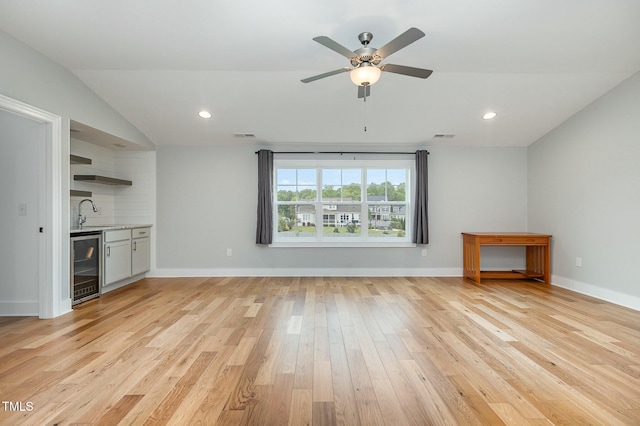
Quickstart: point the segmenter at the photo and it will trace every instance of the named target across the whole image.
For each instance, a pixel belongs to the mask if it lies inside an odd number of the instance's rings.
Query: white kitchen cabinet
[[[140,274],[150,270],[150,240],[149,236],[150,232],[150,228],[137,228],[132,230],[131,267],[131,271],[132,275]]]
[[[132,273],[132,257],[131,230],[126,230],[104,231],[104,273],[103,286],[107,286],[121,280],[131,277]]]

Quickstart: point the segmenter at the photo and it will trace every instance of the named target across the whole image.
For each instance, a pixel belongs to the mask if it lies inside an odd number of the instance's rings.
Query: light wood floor
[[[640,313],[533,281],[489,281],[480,285],[458,278],[185,278],[181,279],[147,279],[84,304],[67,315],[51,320],[0,317],[0,425],[132,424],[385,425],[458,425],[640,424]],[[31,403],[32,411],[11,411],[7,401],[26,410]]]

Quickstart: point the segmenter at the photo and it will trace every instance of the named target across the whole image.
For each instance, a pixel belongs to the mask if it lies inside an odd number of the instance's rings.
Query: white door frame
[[[0,94],[0,108],[5,110],[45,124],[46,128],[45,166],[44,177],[45,182],[44,187],[40,192],[41,208],[40,217],[45,220],[41,225],[45,228],[40,241],[39,290],[39,318],[51,318],[63,314],[61,285],[63,281],[62,256],[62,177],[61,163],[62,141],[62,120],[60,116],[48,112]]]

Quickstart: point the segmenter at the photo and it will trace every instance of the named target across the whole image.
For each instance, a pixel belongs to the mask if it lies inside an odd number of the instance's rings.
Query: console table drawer
[[[525,236],[480,236],[479,239],[481,245],[545,245],[549,243],[549,237]]]

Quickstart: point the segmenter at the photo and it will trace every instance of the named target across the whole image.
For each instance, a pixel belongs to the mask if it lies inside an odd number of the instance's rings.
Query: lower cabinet
[[[104,267],[103,287],[111,285],[115,283],[150,270],[150,229],[148,227],[130,229],[105,231],[103,236],[104,246],[104,259],[103,263]]]
[[[126,230],[104,231],[104,273],[103,286],[107,286],[116,282],[130,277],[132,272],[131,267],[132,263],[131,254],[131,230]]]
[[[149,228],[140,228],[132,230],[131,265],[131,271],[132,275],[135,275],[146,272],[150,270],[150,249]]]

